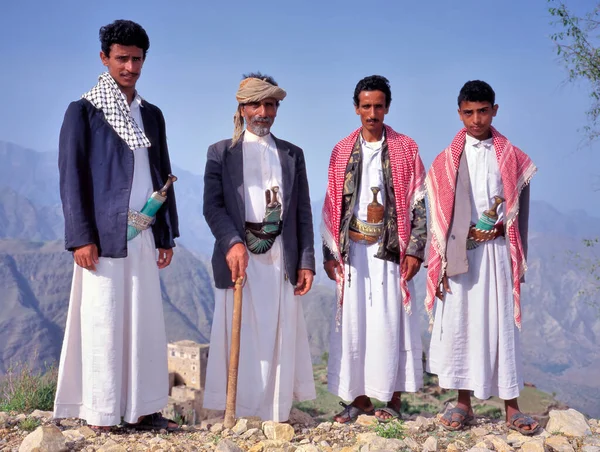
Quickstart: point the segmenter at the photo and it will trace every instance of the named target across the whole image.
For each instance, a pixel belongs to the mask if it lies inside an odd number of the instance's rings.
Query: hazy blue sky
[[[172,162],[200,175],[204,169],[206,149],[211,143],[231,136],[236,90],[242,73],[259,70],[272,75],[289,94],[282,104],[272,132],[305,149],[313,199],[323,197],[330,150],[336,142],[360,125],[351,101],[355,83],[365,75],[382,74],[391,81],[393,102],[386,123],[417,140],[426,167],[448,143],[461,126],[456,113],[456,96],[464,81],[483,78],[495,88],[500,109],[494,125],[533,158],[539,169],[532,188],[532,198],[550,201],[561,210],[584,208],[590,212],[600,209],[600,151],[600,145],[578,149],[583,137],[581,130],[589,103],[585,85],[565,84],[566,72],[556,57],[546,0],[460,1],[300,1],[258,2],[182,0],[178,1],[53,1],[3,0],[0,4],[0,139],[38,150],[55,150],[65,107],[94,85],[100,72],[98,27],[121,17],[142,23],[150,36],[151,46],[138,87],[141,96],[161,107],[165,114]],[[575,8],[581,10],[588,1],[567,0]]]

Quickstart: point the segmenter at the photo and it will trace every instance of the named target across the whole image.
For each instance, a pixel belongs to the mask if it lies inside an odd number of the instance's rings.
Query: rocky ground
[[[173,433],[161,432],[137,432],[125,429],[116,429],[108,433],[97,434],[78,420],[71,419],[53,420],[50,413],[37,411],[28,416],[22,414],[14,416],[0,412],[0,450],[20,452],[96,451],[101,452],[152,451],[206,451],[237,452],[242,450],[256,452],[284,451],[289,452],[314,452],[319,451],[338,452],[403,451],[485,451],[564,452],[573,451],[600,452],[600,425],[597,419],[586,419],[580,412],[571,409],[550,411],[544,430],[531,438],[508,429],[503,421],[478,418],[475,424],[460,432],[449,432],[440,427],[436,418],[414,416],[401,422],[379,424],[373,417],[361,416],[355,423],[343,425],[330,422],[315,423],[312,418],[296,409],[291,417],[292,425],[261,421],[257,418],[241,418],[232,429],[225,429],[217,418],[197,426],[183,426],[181,431]]]

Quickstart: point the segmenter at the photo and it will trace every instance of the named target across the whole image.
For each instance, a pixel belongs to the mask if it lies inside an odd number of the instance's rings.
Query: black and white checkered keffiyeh
[[[121,138],[127,143],[132,151],[139,148],[150,147],[151,143],[142,130],[137,124],[130,114],[130,108],[127,102],[126,96],[121,91],[115,81],[108,72],[100,74],[98,84],[88,92],[81,96],[103,112],[107,121]]]

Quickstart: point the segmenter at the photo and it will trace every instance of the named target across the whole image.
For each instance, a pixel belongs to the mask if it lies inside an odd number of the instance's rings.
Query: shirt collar
[[[136,93],[132,102],[130,106],[130,109],[137,109],[143,106],[142,102],[143,100],[141,96],[136,92]]]
[[[261,137],[251,132],[250,130],[246,129],[244,135],[243,141],[245,142],[258,143],[266,144],[270,144],[274,145],[274,141],[271,134],[270,133],[266,135]]]
[[[478,149],[491,149],[493,146],[493,138],[491,138],[484,140],[479,140],[467,134],[466,137],[466,144],[472,147],[474,147]]]
[[[362,135],[362,132],[360,135],[360,140],[361,146],[365,146],[373,150],[377,150],[381,148],[385,139],[385,128],[381,139],[382,140],[380,140],[376,142],[367,142]]]

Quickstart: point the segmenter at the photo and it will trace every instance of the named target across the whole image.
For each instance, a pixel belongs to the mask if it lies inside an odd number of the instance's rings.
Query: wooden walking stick
[[[230,349],[227,389],[226,407],[224,421],[225,428],[232,428],[235,424],[236,403],[238,372],[240,341],[241,320],[242,310],[242,291],[244,279],[241,277],[236,280],[234,291],[234,299],[231,342]]]

